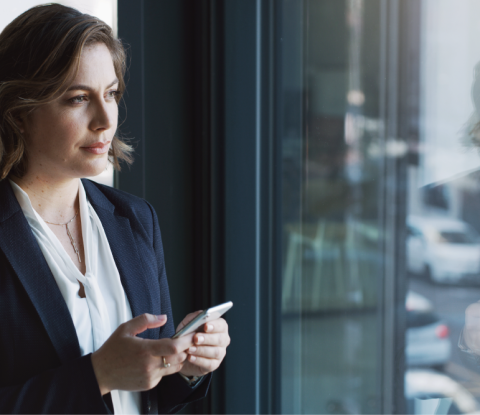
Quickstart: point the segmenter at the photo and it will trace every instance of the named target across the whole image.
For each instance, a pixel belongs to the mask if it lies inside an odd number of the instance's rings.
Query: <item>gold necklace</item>
[[[74,239],[69,229],[68,224],[75,220],[78,214],[78,212],[76,212],[74,217],[69,221],[61,224],[49,222],[45,220],[46,223],[59,226],[66,226],[67,234],[68,235],[75,252],[80,263],[82,262],[80,256],[76,241]]]

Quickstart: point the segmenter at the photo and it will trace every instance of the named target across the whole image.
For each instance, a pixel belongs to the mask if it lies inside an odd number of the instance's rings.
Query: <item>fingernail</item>
[[[213,325],[209,324],[207,326],[207,331],[212,331],[213,329]]]
[[[197,342],[195,343],[203,343],[204,341],[204,337],[202,336],[198,336],[197,338]]]
[[[195,347],[190,347],[188,351],[189,353],[193,353],[198,349]]]
[[[166,319],[167,315],[166,317],[166,314],[161,314],[163,315],[156,315],[157,320],[162,320]]]
[[[190,355],[189,358],[190,361],[193,362],[196,360],[196,357],[192,355]]]

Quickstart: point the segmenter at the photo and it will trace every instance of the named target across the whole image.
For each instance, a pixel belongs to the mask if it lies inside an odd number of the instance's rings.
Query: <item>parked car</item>
[[[425,367],[434,367],[442,371],[444,365],[450,360],[451,352],[451,342],[449,336],[449,328],[438,316],[434,311],[432,304],[429,300],[417,293],[409,291],[406,297],[406,307],[407,315],[406,347],[405,351],[406,363],[408,366]]]
[[[407,220],[407,268],[411,273],[426,275],[431,281],[439,283],[456,283],[462,281],[466,281],[480,283],[480,237],[476,231],[464,221],[443,217],[431,217],[409,216]]]

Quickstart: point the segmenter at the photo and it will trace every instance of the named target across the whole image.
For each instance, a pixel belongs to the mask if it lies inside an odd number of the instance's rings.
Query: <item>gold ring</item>
[[[171,366],[170,363],[167,363],[165,357],[163,357],[163,364],[165,368],[169,368]]]

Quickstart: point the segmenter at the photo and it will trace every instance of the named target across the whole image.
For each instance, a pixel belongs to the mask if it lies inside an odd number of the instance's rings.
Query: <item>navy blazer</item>
[[[110,394],[101,396],[91,362],[91,354],[81,356],[75,328],[66,304],[8,181],[4,180],[0,182],[0,413],[109,413],[112,409]],[[153,339],[171,337],[175,332],[169,295],[160,230],[155,212],[149,203],[132,195],[83,179],[83,184],[88,198],[102,223],[134,317],[143,313],[168,314],[166,326],[142,332],[139,337]],[[179,376],[175,374],[163,378],[157,387],[142,393],[142,413],[170,413],[178,411],[187,403],[205,397],[211,377],[205,376],[199,386],[192,388]]]

